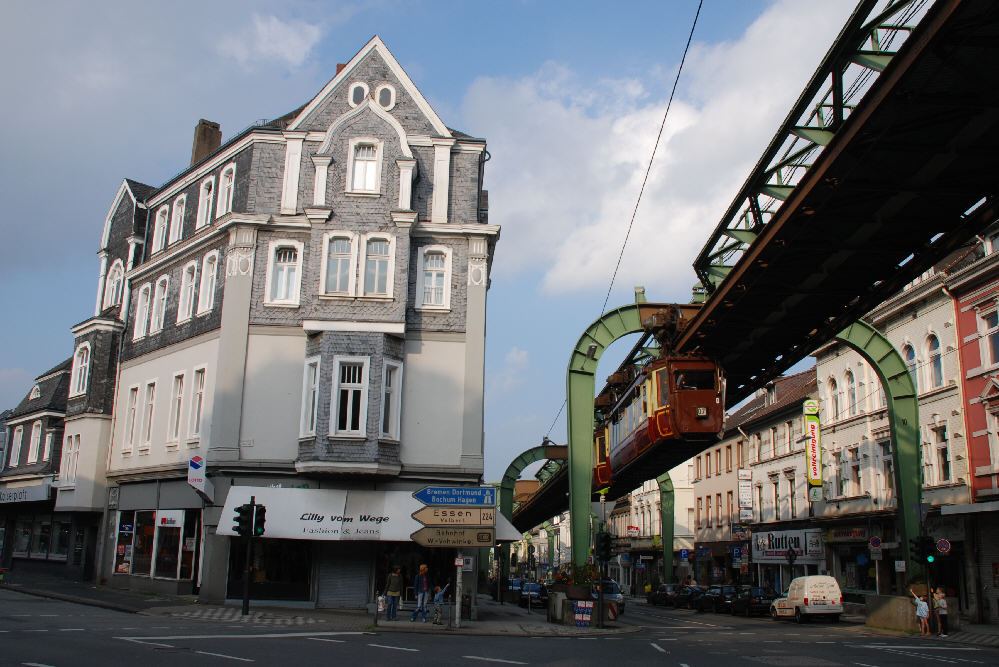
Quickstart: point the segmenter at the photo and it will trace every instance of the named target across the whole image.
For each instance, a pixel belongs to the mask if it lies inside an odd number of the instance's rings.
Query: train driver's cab
[[[714,439],[723,426],[724,414],[724,380],[720,371],[711,360],[693,357],[668,357],[655,362],[653,369],[657,396],[656,416],[658,422],[663,422],[661,414],[672,422],[667,429],[675,431],[675,436],[690,440]]]

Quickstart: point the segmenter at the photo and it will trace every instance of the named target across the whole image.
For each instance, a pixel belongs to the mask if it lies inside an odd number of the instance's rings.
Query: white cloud
[[[669,88],[650,91],[646,83],[633,80],[589,80],[556,63],[547,63],[536,74],[520,79],[480,78],[471,86],[463,104],[466,122],[488,139],[492,159],[486,173],[492,206],[490,221],[504,226],[494,271],[499,275],[542,270],[542,288],[552,293],[606,289],[621,248],[668,100]],[[670,112],[615,285],[648,285],[650,298],[686,299],[696,278],[690,265],[820,60],[851,8],[837,3],[801,3],[786,1],[769,8],[737,41],[692,47]],[[658,71],[670,68],[668,63],[649,63],[650,82]]]
[[[509,350],[504,359],[502,367],[489,375],[489,382],[487,393],[491,399],[499,395],[510,392],[524,382],[524,374],[528,367],[528,352],[515,346]]]
[[[275,16],[252,15],[252,25],[246,27],[236,34],[226,36],[221,39],[219,46],[219,53],[232,57],[245,67],[253,63],[280,60],[293,69],[301,66],[323,33],[319,26],[296,20],[284,21]]]

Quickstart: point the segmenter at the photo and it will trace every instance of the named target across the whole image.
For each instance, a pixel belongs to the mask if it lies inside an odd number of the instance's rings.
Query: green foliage
[[[570,562],[562,565],[556,570],[553,576],[554,583],[559,583],[571,585],[588,585],[599,580],[599,572],[597,566],[592,564],[579,565]]]

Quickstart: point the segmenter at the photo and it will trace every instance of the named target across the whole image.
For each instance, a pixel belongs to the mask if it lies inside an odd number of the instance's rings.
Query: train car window
[[[664,407],[668,402],[669,391],[668,382],[668,375],[666,369],[662,369],[656,372],[657,398],[657,407]]]
[[[678,370],[674,372],[675,385],[678,390],[714,390],[714,377],[715,375],[713,370]]]

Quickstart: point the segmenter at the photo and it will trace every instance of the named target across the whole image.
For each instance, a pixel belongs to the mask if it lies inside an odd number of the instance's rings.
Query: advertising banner
[[[752,540],[752,561],[756,563],[786,563],[787,552],[790,548],[796,553],[798,563],[821,563],[824,559],[824,553],[821,530],[815,529],[808,530],[758,531],[754,532]]]
[[[817,400],[806,400],[803,405],[804,417],[806,471],[809,487],[821,487],[823,482],[822,477],[820,426],[818,411],[819,407]]]

